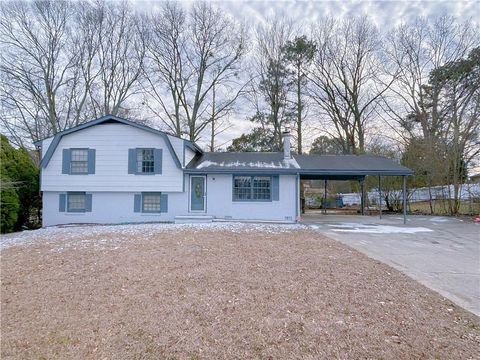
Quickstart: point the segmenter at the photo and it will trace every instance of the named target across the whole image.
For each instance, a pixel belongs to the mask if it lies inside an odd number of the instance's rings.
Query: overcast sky
[[[388,28],[394,26],[403,21],[407,22],[418,16],[430,17],[431,16],[450,15],[462,18],[475,17],[478,21],[480,1],[460,1],[455,1],[219,1],[215,3],[224,8],[237,18],[243,18],[248,22],[258,23],[264,21],[270,15],[284,15],[292,18],[299,24],[312,23],[325,16],[346,17],[366,14],[374,21],[379,28]]]
[[[460,19],[470,19],[480,25],[480,1],[363,1],[239,1],[225,1],[211,1],[216,5],[224,10],[238,20],[246,23],[252,27],[260,25],[270,17],[279,16],[284,16],[293,20],[301,32],[303,27],[308,34],[310,26],[323,17],[328,16],[339,18],[367,15],[377,26],[380,32],[386,32],[400,23],[412,21],[419,16],[431,18],[447,15],[455,16]],[[237,137],[252,128],[252,124],[244,119],[252,113],[240,109],[232,118],[233,126],[219,137],[218,143],[222,143]],[[152,1],[136,0],[137,5],[147,11],[159,5],[159,1]],[[319,134],[313,134],[311,138],[306,141],[311,140]],[[181,1],[188,5],[193,1]],[[204,140],[199,143],[204,146]]]

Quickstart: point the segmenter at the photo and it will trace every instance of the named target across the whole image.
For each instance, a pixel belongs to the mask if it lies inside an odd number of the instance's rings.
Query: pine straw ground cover
[[[480,341],[480,319],[465,311],[399,272],[304,227],[213,226],[200,228],[153,225],[88,227],[41,230],[15,238],[4,237],[2,242],[11,244],[1,252],[1,359],[256,359],[383,358],[387,359],[416,358],[468,359],[477,357]]]

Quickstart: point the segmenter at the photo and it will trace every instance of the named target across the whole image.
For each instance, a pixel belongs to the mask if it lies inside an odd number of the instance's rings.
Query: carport
[[[361,214],[364,215],[365,203],[365,187],[364,185],[366,176],[373,176],[378,178],[378,184],[379,198],[382,199],[382,177],[389,176],[402,176],[402,192],[403,222],[406,223],[407,212],[406,205],[406,177],[414,174],[411,170],[385,157],[365,155],[299,155],[295,154],[294,156],[299,166],[299,181],[304,180],[325,180],[325,198],[327,194],[327,181],[332,180],[359,181],[361,192]],[[381,201],[379,203],[379,215],[382,219]],[[300,192],[300,185],[297,190]]]

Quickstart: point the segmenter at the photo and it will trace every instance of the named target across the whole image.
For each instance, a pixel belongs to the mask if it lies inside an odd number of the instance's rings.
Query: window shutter
[[[278,175],[274,175],[273,177],[272,175],[272,200],[275,201],[279,201],[279,177]]]
[[[136,149],[129,149],[128,152],[128,174],[135,174],[136,172]]]
[[[168,211],[168,194],[161,194],[160,197],[160,212],[165,213],[169,212]]]
[[[65,212],[66,204],[66,194],[60,194],[59,197],[59,212]]]
[[[91,212],[92,210],[92,194],[86,194],[85,197],[85,212]]]
[[[134,197],[134,212],[141,212],[141,194],[135,194]]]
[[[62,174],[70,174],[70,169],[71,153],[71,149],[63,149],[62,169]]]
[[[96,153],[95,149],[88,149],[88,174],[95,174],[95,160],[96,162],[95,156],[96,158]]]
[[[157,174],[161,174],[162,172],[162,160],[163,150],[161,149],[154,149],[154,173]]]

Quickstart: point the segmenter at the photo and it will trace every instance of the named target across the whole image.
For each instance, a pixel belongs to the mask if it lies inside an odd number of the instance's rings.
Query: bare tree
[[[170,131],[179,136],[186,134],[190,140],[196,141],[211,122],[229,110],[240,94],[243,88],[237,81],[240,63],[246,51],[245,43],[246,41],[245,30],[219,10],[207,3],[196,3],[188,13],[177,3],[164,3],[161,13],[153,15],[150,21],[152,25],[151,38],[148,48],[148,62],[146,69],[149,86],[148,93],[150,97],[148,105],[167,127]],[[221,99],[216,98],[213,114],[211,101],[214,87],[218,92],[220,88],[226,88]]]
[[[312,98],[318,107],[320,114],[324,116],[333,128],[330,135],[341,140],[345,153],[361,153],[365,151],[366,132],[368,125],[372,118],[379,99],[391,84],[392,79],[386,80],[383,76],[381,59],[382,51],[382,43],[375,26],[365,18],[346,19],[341,22],[331,19],[327,19],[316,26],[314,30],[316,43],[318,49],[313,64],[313,70],[309,77],[312,84],[311,88]]]
[[[432,86],[440,89],[439,94],[439,108],[444,109],[442,123],[446,123],[443,133],[444,142],[448,144],[448,157],[450,168],[448,173],[454,192],[449,198],[449,210],[451,214],[457,214],[460,206],[460,188],[467,177],[466,169],[472,160],[480,154],[480,46],[471,51],[467,58],[448,63],[432,72],[430,79]]]
[[[145,50],[145,26],[125,3],[79,2],[36,0],[31,2],[9,2],[1,4],[0,29],[1,65],[0,120],[15,143],[26,146],[32,142],[79,124],[95,116],[119,113],[129,97],[137,92]]]
[[[17,144],[23,144],[27,138],[34,140],[53,134],[69,126],[71,121],[69,113],[74,105],[71,100],[71,94],[78,92],[75,75],[73,70],[79,61],[71,39],[68,23],[72,13],[72,5],[68,2],[42,1],[28,2],[10,2],[0,4],[0,61],[0,70],[2,74],[1,111],[1,120]]]
[[[388,44],[386,53],[390,61],[389,71],[396,74],[396,80],[382,103],[382,108],[410,137],[421,135],[425,138],[439,136],[443,126],[441,112],[439,105],[440,88],[428,86],[430,73],[444,64],[465,57],[468,52],[477,42],[471,22],[458,23],[454,17],[445,16],[437,19],[432,22],[422,18],[416,19],[413,23],[400,25],[388,35]]]
[[[185,51],[188,38],[186,12],[177,2],[165,2],[159,12],[152,14],[149,20],[150,28],[150,33],[144,69],[148,85],[145,89],[145,102],[154,115],[159,118],[171,133],[180,136],[186,131],[185,120],[182,113],[179,95],[186,91],[179,87],[184,86],[182,78],[187,61]]]
[[[128,3],[120,3],[115,5],[111,3],[98,3],[95,9],[97,13],[92,18],[95,22],[98,40],[97,59],[99,73],[95,83],[99,85],[90,87],[90,95],[96,116],[108,114],[118,115],[120,113],[129,111],[124,106],[127,99],[138,93],[141,89],[140,82],[146,50],[146,25],[144,20],[129,7]]]
[[[305,91],[307,80],[307,75],[309,71],[309,66],[314,57],[316,48],[314,43],[305,36],[297,36],[293,41],[289,41],[285,47],[284,46],[285,57],[293,69],[292,75],[295,85],[295,100],[293,101],[296,115],[297,148],[298,153],[302,155],[303,145],[303,125],[306,114],[305,109],[306,102],[304,99]]]
[[[255,115],[251,118],[252,121],[260,124],[264,132],[272,133],[274,141],[271,145],[272,149],[277,151],[282,148],[282,128],[291,122],[292,114],[289,113],[288,104],[288,95],[292,86],[292,82],[287,67],[287,62],[284,55],[284,49],[293,34],[293,27],[291,22],[285,19],[275,18],[269,20],[266,26],[257,28],[255,53],[253,57],[253,72],[252,77],[254,80],[251,85],[250,98],[257,111]]]
[[[434,185],[453,185],[453,194],[448,195],[449,211],[453,214],[458,213],[460,187],[466,176],[465,172],[468,165],[479,153],[478,94],[478,52],[474,51],[466,58],[469,51],[475,46],[479,46],[478,31],[470,22],[459,23],[454,17],[443,16],[432,21],[419,18],[412,24],[399,26],[389,36],[388,55],[391,61],[391,69],[397,73],[397,79],[384,99],[381,107],[393,122],[392,127],[405,134],[409,148],[416,148],[415,143],[426,144],[416,156],[413,165],[417,167],[417,174],[420,178],[426,174],[428,190]],[[430,166],[430,159],[441,158],[440,166]],[[430,208],[433,212],[432,200]]]
[[[232,125],[229,120],[229,116],[234,109],[229,97],[229,87],[221,87],[219,97],[219,90],[217,90],[217,86],[213,86],[211,93],[211,101],[210,124],[210,138],[209,151],[215,151],[226,143],[217,143],[217,137],[221,134],[230,129]],[[237,93],[240,95],[241,92]],[[220,101],[217,99],[220,98]]]

